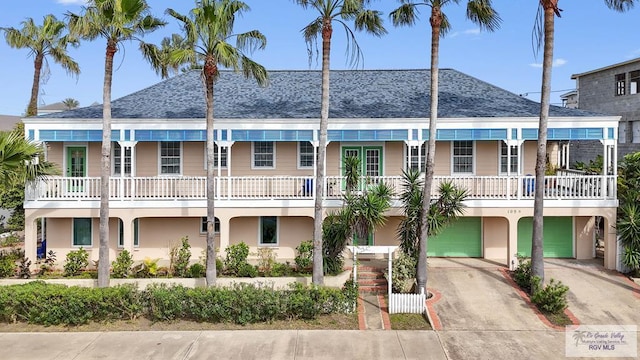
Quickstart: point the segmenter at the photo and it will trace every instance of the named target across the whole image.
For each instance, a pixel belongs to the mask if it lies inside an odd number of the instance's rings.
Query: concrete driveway
[[[597,260],[590,261],[565,259],[546,259],[545,264],[545,276],[547,281],[552,278],[559,280],[570,288],[568,295],[569,309],[580,320],[581,324],[590,325],[640,325],[640,296],[639,287],[628,279],[617,272],[606,270],[601,266]]]

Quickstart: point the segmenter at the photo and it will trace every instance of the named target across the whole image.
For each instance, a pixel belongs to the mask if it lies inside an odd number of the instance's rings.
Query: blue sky
[[[452,68],[503,88],[539,101],[542,53],[535,57],[532,46],[532,32],[538,0],[495,0],[494,4],[503,19],[502,27],[493,33],[480,32],[476,26],[464,17],[464,0],[459,4],[444,8],[454,28],[440,43],[440,68]],[[590,1],[562,0],[559,5],[563,9],[562,18],[556,20],[555,66],[553,70],[552,103],[559,103],[560,94],[575,87],[575,82],[570,75],[640,57],[640,44],[636,36],[640,5],[625,13],[610,11],[601,0]],[[258,29],[268,37],[267,49],[253,54],[253,58],[268,69],[320,69],[320,64],[314,60],[310,65],[305,43],[299,31],[315,17],[314,11],[301,9],[290,0],[244,0],[253,9],[235,24],[237,32]],[[376,38],[363,33],[356,34],[364,55],[360,68],[371,69],[412,69],[429,67],[430,33],[428,22],[428,8],[423,7],[420,23],[411,28],[393,28],[387,15],[400,2],[393,0],[380,0],[372,5],[383,12],[389,34],[382,38]],[[78,100],[83,107],[102,100],[105,40],[98,39],[92,42],[83,42],[80,47],[69,51],[79,64],[82,72],[78,78],[68,76],[62,68],[50,61],[50,78],[41,88],[40,104],[51,104],[70,97]],[[28,51],[8,48],[2,36],[0,40],[0,114],[22,115],[28,103],[33,75],[33,59],[29,57]],[[116,99],[162,81],[143,59],[136,43],[124,43],[123,51],[116,53],[112,98]],[[43,15],[53,14],[62,19],[67,11],[79,12],[83,0],[23,0],[0,2],[0,27],[21,27],[20,22],[29,17],[41,24]],[[169,21],[168,26],[146,37],[144,41],[158,43],[162,38],[179,31],[177,23],[163,13],[169,7],[186,14],[195,2],[188,0],[147,0],[155,15]],[[335,27],[331,62],[333,69],[347,69],[344,31]]]

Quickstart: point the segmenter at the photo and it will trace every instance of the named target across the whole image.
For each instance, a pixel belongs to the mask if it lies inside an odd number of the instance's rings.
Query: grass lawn
[[[230,323],[204,323],[188,321],[158,322],[152,322],[145,318],[138,319],[133,321],[122,321],[99,323],[93,323],[77,326],[50,326],[34,325],[20,322],[13,324],[0,323],[0,333],[7,332],[91,332],[114,331],[191,331],[214,330],[318,330],[322,329],[337,330],[358,330],[358,314],[334,314],[322,316],[315,320],[306,320],[277,321],[270,323],[264,323],[248,324],[244,326]]]
[[[391,330],[432,330],[432,328],[424,314],[390,314]]]
[[[542,312],[543,315],[554,325],[563,327],[569,325],[573,325],[573,322],[571,320],[564,312],[557,314]]]

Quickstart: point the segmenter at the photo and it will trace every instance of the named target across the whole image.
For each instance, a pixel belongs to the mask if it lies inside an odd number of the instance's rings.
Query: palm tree
[[[21,49],[26,48],[30,50],[30,55],[34,57],[34,75],[30,99],[27,110],[26,116],[37,116],[38,96],[42,73],[48,73],[48,68],[47,57],[51,57],[55,63],[59,64],[70,74],[78,75],[80,71],[79,65],[67,54],[67,46],[70,45],[77,47],[79,43],[77,39],[64,34],[67,26],[63,21],[59,21],[54,15],[46,15],[41,26],[36,25],[33,19],[29,18],[22,22],[22,29],[8,28],[1,28],[5,33],[5,37],[7,44],[13,48]]]
[[[79,105],[79,101],[73,98],[67,98],[62,101],[62,102],[66,109],[67,110],[71,110],[77,108]]]
[[[354,66],[362,57],[362,53],[351,28],[347,25],[346,21],[354,21],[356,30],[364,30],[376,36],[381,36],[386,34],[379,11],[364,9],[370,0],[293,0],[299,5],[306,9],[311,8],[317,11],[318,16],[302,30],[310,54],[312,54],[311,48],[315,45],[318,37],[322,38],[322,82],[320,124],[320,133],[316,168],[315,185],[314,233],[313,238],[313,269],[312,280],[314,284],[321,285],[324,281],[323,271],[322,242],[323,205],[325,174],[325,166],[329,110],[329,90],[331,41],[333,30],[333,23],[336,22],[343,26],[347,34],[348,47],[352,50],[351,59]]]
[[[431,102],[430,106],[429,133],[422,206],[424,215],[428,212],[431,201],[431,189],[433,181],[435,157],[436,130],[438,111],[438,77],[439,45],[440,37],[445,35],[451,27],[448,19],[442,11],[443,7],[452,3],[458,4],[460,0],[425,0],[418,2],[407,0],[401,0],[402,6],[391,12],[390,16],[395,26],[413,26],[418,19],[418,6],[424,5],[431,8],[430,24],[431,28],[431,43],[430,96]],[[501,20],[498,14],[492,7],[491,0],[468,0],[466,16],[483,30],[494,31],[499,27]],[[422,222],[422,228],[420,232],[417,286],[416,291],[426,293],[427,273],[427,249],[428,233],[427,222]]]
[[[171,56],[174,50],[186,47],[186,40],[180,34],[172,34],[172,37],[165,37],[161,42],[160,47],[156,46],[157,45],[141,42],[140,48],[144,56],[150,63],[153,69],[164,79],[168,78],[172,74],[178,73],[181,65],[176,63],[172,60]]]
[[[219,66],[242,72],[246,78],[253,77],[260,86],[267,85],[268,75],[265,68],[248,57],[245,51],[251,52],[258,49],[264,49],[266,45],[266,37],[257,30],[253,30],[239,34],[233,33],[234,24],[237,17],[250,10],[244,2],[233,0],[197,0],[195,8],[190,11],[190,16],[181,15],[172,9],[167,9],[167,13],[181,22],[185,35],[186,47],[172,50],[171,59],[172,64],[190,64],[197,68],[201,65],[206,92],[207,174],[207,234],[206,265],[206,281],[208,286],[214,286],[216,281],[215,250],[215,234],[214,229],[215,217],[214,206],[215,188],[214,184],[215,176],[214,159],[214,84],[220,76]],[[235,46],[229,42],[235,38]]]
[[[111,168],[111,94],[114,56],[123,41],[134,40],[165,25],[165,23],[149,14],[150,9],[145,0],[91,0],[82,10],[82,14],[68,13],[70,33],[88,40],[93,40],[99,37],[106,39],[106,49],[103,92],[103,115],[101,173],[100,210],[100,241],[98,271],[98,287],[105,287],[109,285],[109,204],[109,180]]]
[[[547,129],[549,113],[554,43],[554,34],[555,16],[560,17],[559,0],[539,0],[539,6],[533,33],[534,39],[538,49],[543,45],[543,62],[539,125],[535,177],[534,208],[531,257],[532,275],[540,278],[540,284],[544,284],[543,232],[543,211],[544,181],[547,153],[546,149],[547,143]],[[636,0],[605,0],[606,5],[611,9],[622,12],[632,8]],[[538,289],[531,289],[532,293]]]
[[[22,184],[23,186],[26,181],[34,180],[49,175],[56,174],[52,164],[44,161],[39,161],[39,156],[43,154],[43,150],[41,146],[24,138],[18,129],[11,131],[0,131],[0,186],[5,188]]]

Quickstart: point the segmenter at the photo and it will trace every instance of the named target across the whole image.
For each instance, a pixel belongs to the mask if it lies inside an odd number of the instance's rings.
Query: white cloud
[[[87,3],[87,0],[56,0],[57,3],[64,5],[83,5]]]
[[[565,65],[568,61],[564,59],[560,58],[554,60],[552,66],[555,67],[559,67]],[[528,64],[532,67],[538,68],[542,68],[544,66],[540,63],[530,63],[532,64]]]
[[[475,28],[473,29],[469,29],[464,31],[464,34],[469,35],[476,35],[480,34],[480,30],[479,28]]]

